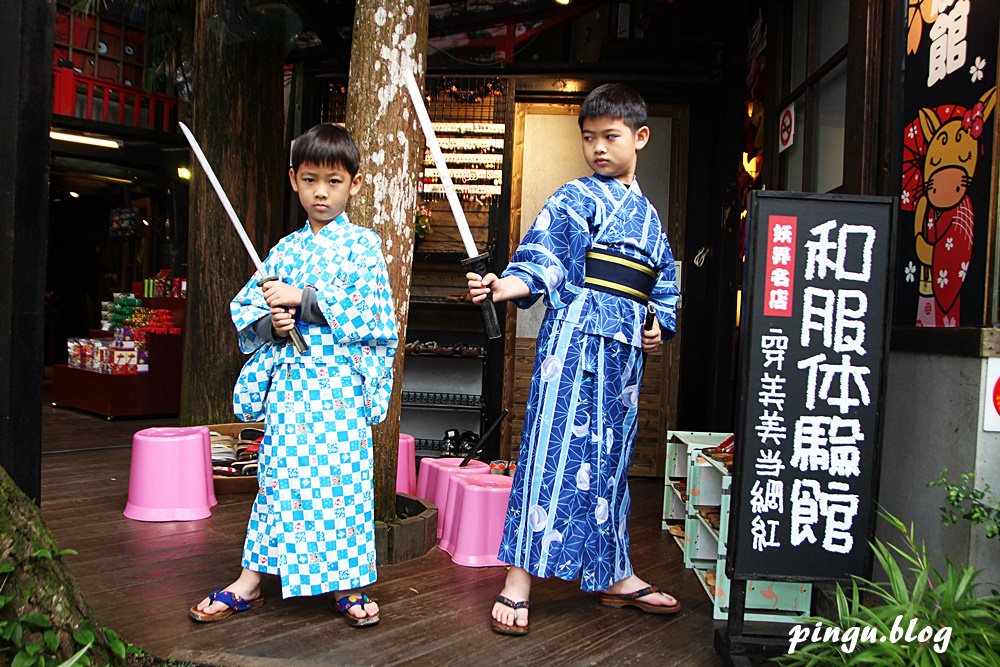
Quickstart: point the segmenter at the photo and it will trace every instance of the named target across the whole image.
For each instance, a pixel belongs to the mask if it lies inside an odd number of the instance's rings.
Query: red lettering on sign
[[[768,231],[764,302],[764,316],[791,317],[793,312],[795,257],[795,243],[797,223],[797,216],[775,216],[768,216]]]

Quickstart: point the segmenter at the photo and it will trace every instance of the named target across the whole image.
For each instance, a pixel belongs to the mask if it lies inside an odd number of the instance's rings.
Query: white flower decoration
[[[916,123],[914,123],[909,127],[908,132],[908,136],[911,140],[912,139],[916,137],[918,131]]]
[[[607,522],[609,514],[609,505],[607,499],[603,498],[598,498],[595,510],[595,516],[596,522],[600,525]]]
[[[544,231],[549,229],[551,221],[551,214],[547,208],[543,208],[537,217],[534,223],[534,228],[540,231]]]
[[[914,282],[917,268],[915,264],[911,260],[908,265],[904,268],[905,278],[906,282]]]
[[[542,507],[536,504],[531,507],[528,513],[528,523],[531,529],[536,532],[541,531],[545,527],[548,518],[546,510]]]
[[[636,407],[638,404],[640,389],[638,385],[632,385],[624,388],[621,396],[621,400],[624,405],[629,408]]]
[[[948,284],[949,280],[947,276],[947,270],[943,269],[939,271],[939,276],[937,280],[939,287],[944,288]]]
[[[549,355],[543,362],[540,369],[540,377],[544,382],[548,382],[556,378],[560,375],[563,365],[561,360],[555,355]]]
[[[960,279],[964,280],[967,274],[968,268],[970,263],[966,261],[961,263],[961,267],[958,273]]]
[[[562,543],[562,535],[560,531],[552,529],[546,532],[543,536],[541,542],[541,548],[543,553],[549,552],[551,543],[554,542]]]
[[[903,190],[901,194],[901,200],[903,204],[909,204],[911,199],[910,194],[908,190]]]
[[[971,81],[974,83],[984,78],[984,69],[987,63],[984,58],[977,56],[974,64],[968,69],[971,76]]]
[[[563,280],[563,272],[561,268],[552,264],[544,270],[544,278],[547,285],[550,289],[554,289]]]
[[[951,237],[947,237],[945,244],[945,248],[950,251],[954,246],[953,238]]]
[[[577,488],[581,490],[586,491],[590,489],[591,473],[591,464],[585,462],[580,466],[575,479]]]
[[[953,328],[958,326],[957,319],[956,317],[951,317],[945,316],[942,321],[943,327]]]

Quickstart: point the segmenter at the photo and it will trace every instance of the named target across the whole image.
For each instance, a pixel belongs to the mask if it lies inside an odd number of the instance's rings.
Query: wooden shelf
[[[478,395],[448,393],[403,391],[402,396],[402,405],[408,407],[464,409],[474,409],[478,410],[484,407],[482,396]]]
[[[684,520],[685,538],[672,537],[684,554],[685,566],[693,570],[713,606],[713,618],[718,621],[727,619],[730,582],[725,574],[732,476],[723,463],[702,454],[702,449],[716,446],[728,437],[729,433],[683,432],[668,432],[663,518],[663,530],[682,513]],[[744,620],[752,621],[791,623],[799,622],[809,614],[811,601],[811,584],[758,581],[747,582],[747,605]],[[707,506],[720,511],[719,529],[713,528],[698,510]],[[683,502],[674,482],[683,475],[686,482],[687,501]],[[710,571],[714,574],[714,586],[709,586],[707,576]]]
[[[149,353],[149,372],[131,375],[110,375],[64,365],[53,366],[52,401],[54,405],[76,408],[111,418],[154,415],[173,415],[179,413],[182,362],[183,354],[183,339],[182,335],[148,334],[147,339],[147,349]]]

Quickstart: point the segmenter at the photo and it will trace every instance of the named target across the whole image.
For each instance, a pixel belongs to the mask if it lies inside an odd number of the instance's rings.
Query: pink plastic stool
[[[456,457],[444,457],[442,458],[426,458],[421,461],[421,471],[418,477],[417,496],[429,500],[438,507],[438,519],[437,538],[442,536],[443,523],[446,519],[444,506],[447,499],[448,481],[452,475],[483,474],[489,472],[489,464],[473,459],[465,468],[459,467],[463,459]]]
[[[217,504],[213,487],[209,430],[204,426],[181,428],[150,428],[135,432],[133,440],[128,500],[124,512],[127,518],[143,521],[183,521],[203,519],[211,516],[211,506]]]
[[[507,476],[486,474],[482,475],[464,475],[457,480],[455,497],[453,501],[453,513],[448,528],[448,533],[442,540],[440,546],[451,555],[454,563],[470,567],[502,566],[506,564],[497,559],[513,479]]]
[[[411,435],[400,433],[399,437],[396,485],[396,492],[412,495],[416,492],[415,449],[415,438]]]
[[[471,474],[452,474],[447,477],[447,487],[444,498],[438,505],[439,516],[438,527],[439,547],[449,553],[451,552],[450,547],[451,532],[449,527],[457,520],[458,510],[456,500],[459,481],[474,476],[478,476],[484,473],[477,471]]]

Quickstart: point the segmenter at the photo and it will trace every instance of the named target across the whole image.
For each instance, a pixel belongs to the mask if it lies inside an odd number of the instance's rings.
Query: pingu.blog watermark
[[[898,644],[902,642],[926,644],[931,641],[931,647],[937,654],[942,654],[947,650],[953,629],[949,626],[935,628],[925,625],[919,628],[917,619],[913,618],[904,626],[904,617],[900,615],[895,618],[887,634],[883,634],[878,628],[870,626],[854,626],[844,629],[838,627],[824,626],[817,622],[814,627],[798,624],[791,627],[788,633],[790,640],[788,654],[794,653],[802,644],[823,643],[839,643],[842,651],[849,654],[853,652],[859,644],[869,644],[883,642]]]

